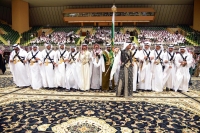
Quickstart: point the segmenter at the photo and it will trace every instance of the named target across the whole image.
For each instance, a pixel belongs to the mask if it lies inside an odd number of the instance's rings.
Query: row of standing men
[[[31,85],[33,89],[62,87],[68,89],[72,88],[84,91],[91,89],[98,89],[107,90],[117,88],[117,95],[131,96],[133,92],[137,92],[137,89],[161,92],[166,87],[175,90],[188,91],[188,83],[190,78],[189,69],[192,63],[192,58],[185,47],[180,47],[179,54],[175,54],[173,46],[169,46],[167,52],[163,52],[162,45],[156,45],[154,50],[150,50],[151,42],[144,42],[142,50],[137,50],[136,45],[131,43],[124,43],[123,49],[115,48],[111,48],[111,45],[107,45],[105,50],[101,50],[99,45],[95,43],[93,50],[89,52],[87,45],[83,44],[80,51],[77,51],[76,47],[72,46],[69,52],[65,49],[65,44],[60,44],[57,51],[52,50],[52,44],[45,44],[45,49],[40,52],[38,46],[34,45],[32,46],[32,50],[28,53],[17,44],[13,45],[13,50],[10,56],[10,68],[13,75],[13,80],[17,86],[22,87]]]

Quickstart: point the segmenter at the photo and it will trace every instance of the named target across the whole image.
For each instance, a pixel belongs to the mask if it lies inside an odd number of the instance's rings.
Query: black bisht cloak
[[[0,55],[0,69],[2,70],[3,74],[5,73],[6,69],[5,63],[5,59],[3,58],[1,54]]]

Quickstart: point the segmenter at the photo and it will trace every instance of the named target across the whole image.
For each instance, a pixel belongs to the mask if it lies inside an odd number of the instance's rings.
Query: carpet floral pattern
[[[154,104],[146,102],[118,101],[120,102],[108,101],[93,101],[71,100],[73,101],[65,100],[41,100],[39,101],[30,101],[16,102],[0,106],[0,123],[1,125],[0,132],[11,132],[15,131],[26,132],[39,132],[42,125],[46,124],[46,128],[44,131],[54,132],[59,130],[61,131],[82,132],[86,133],[103,131],[103,127],[97,124],[93,123],[91,125],[90,119],[95,118],[101,119],[105,125],[110,124],[106,127],[110,127],[110,131],[117,132],[121,132],[121,127],[126,127],[132,131],[151,132],[167,132],[169,131],[177,133],[186,130],[193,132],[200,132],[200,116],[190,111],[181,109],[176,107],[163,104]],[[64,125],[62,124],[68,122],[72,119],[78,118],[84,116],[89,117],[87,123],[85,120],[79,121],[74,120],[74,123],[67,127],[59,126],[59,124]]]
[[[196,133],[200,132],[200,78],[193,78],[192,83],[193,83],[188,92],[182,92],[164,91],[159,93],[155,92],[144,92],[134,93],[132,98],[115,97],[115,92],[111,91],[107,92],[97,91],[79,92],[81,91],[67,91],[64,89],[46,89],[34,90],[30,88],[15,88],[11,75],[8,74],[3,76],[0,75],[0,132],[5,133],[9,132],[30,133],[41,133],[45,132],[50,133],[56,132],[63,133],[98,133],[130,133],[134,132],[138,133],[142,133],[146,132],[151,133],[164,133],[168,132],[173,133]]]

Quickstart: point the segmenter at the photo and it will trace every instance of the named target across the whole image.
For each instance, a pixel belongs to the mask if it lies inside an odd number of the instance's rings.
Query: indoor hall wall
[[[150,25],[154,26],[159,25],[170,25],[185,24],[192,25],[193,23],[193,6],[195,5],[116,5],[118,8],[123,7],[123,8],[130,7],[135,7],[140,8],[149,7],[154,8],[156,12],[155,19],[155,20],[149,23],[137,23],[137,25]],[[64,26],[71,25],[73,24],[66,24],[63,20],[63,16],[62,12],[67,8],[109,8],[113,5],[97,5],[93,6],[71,6],[51,7],[37,7],[31,8],[29,9],[30,13],[30,26],[42,25],[59,26]]]
[[[153,7],[156,12],[155,16],[155,20],[149,23],[137,23],[137,25],[170,25],[185,24],[192,25],[193,23],[193,5],[147,5],[144,7]],[[143,5],[138,5],[138,7],[141,7]]]
[[[48,26],[46,25],[53,26],[64,26],[68,25],[64,22],[63,18],[63,14],[61,13],[68,7],[64,6],[61,6],[63,7],[34,7],[29,9],[30,13],[30,25],[33,26]]]
[[[200,31],[200,0],[194,0],[194,18],[193,25],[193,29]]]
[[[12,16],[11,9],[10,7],[6,7],[0,6],[0,20],[2,20],[8,23],[9,24],[13,23],[12,22],[12,17],[11,14]]]

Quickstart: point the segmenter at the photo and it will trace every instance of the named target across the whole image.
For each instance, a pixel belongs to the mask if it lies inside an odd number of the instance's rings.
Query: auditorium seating
[[[179,25],[178,27],[185,31],[189,33],[194,32],[194,31],[190,26],[186,25]]]
[[[195,45],[199,45],[200,47],[200,31],[196,31],[191,28],[190,26],[186,25],[179,25],[179,29],[180,28],[186,32],[187,34],[186,38],[190,41],[189,42]]]
[[[80,27],[54,27],[52,28],[54,32],[67,32],[65,33],[72,31],[77,32],[78,29],[80,29]]]
[[[171,44],[176,45],[182,45],[184,44],[185,46],[186,38],[184,36],[178,33],[177,34],[173,33],[170,33],[170,32],[166,30],[168,29],[165,27],[137,27],[137,28],[140,32],[139,36],[138,34],[139,42],[141,42],[146,40],[150,40],[152,44],[160,44],[167,45]]]
[[[136,27],[140,30],[144,30],[155,31],[162,31],[166,30],[166,27]]]
[[[3,45],[3,43],[0,39],[0,45]]]
[[[13,30],[9,25],[0,23],[0,28],[3,28],[6,33],[7,34],[1,34],[1,35],[5,41],[8,41],[9,39],[10,43],[11,44],[17,43],[16,42],[19,38],[20,36],[18,32]]]
[[[32,43],[36,43],[36,44],[41,46],[45,44],[46,43],[51,43],[53,45],[62,44],[60,43],[69,44],[74,44],[78,42],[80,37],[76,32],[81,28],[79,27],[52,27],[50,28],[52,32],[48,34],[42,34],[38,37],[37,37],[32,40],[31,39],[31,43],[30,46]]]
[[[54,45],[56,45],[59,43],[64,43],[68,45],[73,44],[87,43],[90,44],[98,43],[103,44],[112,42],[111,41],[111,32],[112,28],[111,26],[91,27],[92,26],[86,27],[88,26],[80,27],[51,27],[51,32],[45,36],[40,35],[42,36],[37,37],[37,31],[42,30],[40,26],[37,26],[33,27],[29,30],[21,34],[22,36],[21,44],[24,45],[33,45],[31,44],[36,43],[39,45],[44,45],[45,42],[48,42]],[[125,42],[134,42],[132,41],[139,43],[143,41],[143,34],[145,35],[145,39],[149,39],[152,43],[152,45],[157,44],[155,43],[160,43],[164,45],[174,44],[175,45],[190,45],[199,44],[200,42],[200,32],[194,30],[190,27],[189,26],[181,25],[182,26],[177,26],[186,32],[186,36],[184,36],[180,34],[174,34],[167,31],[167,27],[162,26],[160,27],[145,27],[139,26],[141,27],[126,26],[124,27],[120,26],[116,26],[115,29],[115,44],[118,45],[122,44]],[[2,36],[7,42],[9,39],[11,44],[17,43],[16,42],[19,37],[19,33],[13,30],[12,30],[10,26],[4,24],[0,24],[0,27],[4,29],[7,33],[8,34],[3,34]],[[87,28],[92,28],[90,35],[86,37],[82,41],[80,38],[79,32],[82,27],[82,29]],[[167,41],[166,40],[167,36],[169,38],[174,38]],[[134,34],[130,35],[133,30]],[[58,39],[51,39],[51,37],[56,38]],[[48,39],[43,39],[45,38],[50,38]]]
[[[25,44],[29,43],[31,39],[33,39],[36,35],[37,31],[41,28],[43,27],[40,26],[35,26],[33,27],[29,30],[25,32],[24,32],[21,34],[22,38],[22,43],[20,44]]]

